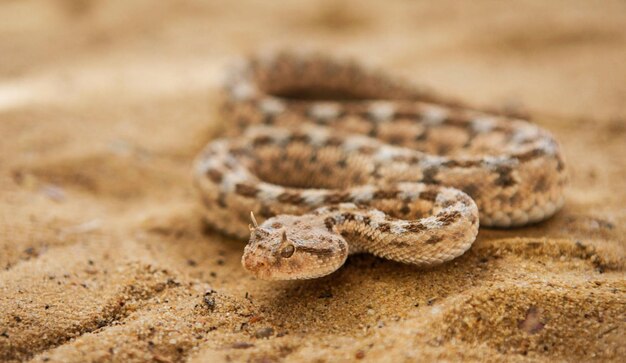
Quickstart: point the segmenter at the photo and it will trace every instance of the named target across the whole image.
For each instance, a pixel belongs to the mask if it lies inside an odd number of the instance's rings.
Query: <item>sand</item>
[[[618,361],[626,356],[626,281],[624,272],[626,223],[626,4],[622,1],[586,1],[460,2],[286,2],[254,1],[217,3],[133,1],[23,1],[0,2],[0,347],[0,361],[63,361],[250,362],[411,361]],[[204,227],[191,177],[191,160],[204,144],[227,127],[216,113],[222,67],[240,54],[293,45],[353,57],[470,104],[531,114],[537,123],[552,131],[564,147],[571,178],[564,209],[551,219],[535,226],[510,230],[482,229],[472,249],[458,260],[433,269],[419,269],[363,255],[352,257],[340,271],[319,280],[299,282],[263,282],[246,275],[239,263],[245,241],[230,240]]]

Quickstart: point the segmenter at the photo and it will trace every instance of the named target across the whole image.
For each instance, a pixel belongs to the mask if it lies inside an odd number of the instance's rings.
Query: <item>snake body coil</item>
[[[479,219],[483,226],[506,227],[521,226],[548,218],[563,205],[562,189],[566,182],[563,160],[558,145],[548,132],[524,120],[473,110],[438,99],[379,73],[366,70],[355,64],[313,55],[303,56],[284,53],[252,59],[236,66],[227,81],[222,109],[230,125],[231,136],[211,142],[195,160],[195,182],[201,193],[207,222],[219,231],[240,237],[246,236],[251,211],[266,219],[260,226],[254,218],[242,261],[245,268],[258,277],[266,279],[302,279],[323,276],[339,268],[350,253],[365,252],[397,261],[419,265],[435,265],[462,255],[472,244],[478,231]]]

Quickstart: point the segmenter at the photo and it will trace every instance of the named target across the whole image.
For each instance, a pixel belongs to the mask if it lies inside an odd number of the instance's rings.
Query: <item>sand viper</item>
[[[248,59],[233,66],[225,82],[222,112],[228,123],[228,135],[209,144],[195,160],[194,179],[203,200],[205,220],[215,229],[241,238],[250,236],[242,261],[244,268],[262,279],[304,279],[322,276],[337,270],[351,253],[367,252],[383,258],[418,265],[435,265],[452,259],[464,253],[475,240],[479,225],[497,227],[521,226],[547,219],[563,205],[562,190],[566,180],[562,155],[553,137],[546,131],[527,121],[497,113],[474,110],[442,99],[381,73],[367,69],[355,63],[312,54],[302,55],[285,52]],[[259,225],[254,215],[266,219]]]

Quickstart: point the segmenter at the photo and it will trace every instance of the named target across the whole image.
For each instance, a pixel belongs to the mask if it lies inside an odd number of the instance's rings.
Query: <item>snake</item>
[[[462,255],[473,245],[480,226],[496,228],[521,227],[545,220],[558,211],[564,203],[563,189],[567,182],[565,163],[559,144],[549,132],[526,118],[508,113],[477,109],[444,98],[377,69],[367,67],[354,60],[336,58],[322,54],[283,51],[252,56],[234,61],[225,73],[219,109],[226,125],[224,135],[208,143],[194,160],[193,179],[201,200],[203,218],[210,227],[227,235],[248,240],[241,262],[245,270],[262,280],[316,279],[338,270],[351,254],[364,253],[399,262],[424,267],[438,265]]]

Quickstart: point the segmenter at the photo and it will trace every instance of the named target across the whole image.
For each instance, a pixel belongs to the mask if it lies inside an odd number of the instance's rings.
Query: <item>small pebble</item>
[[[165,283],[161,282],[159,283],[157,283],[154,288],[156,292],[160,292],[164,290],[166,286]]]
[[[266,327],[260,329],[255,332],[255,337],[258,339],[267,338],[274,334],[274,329],[270,327]]]
[[[214,310],[216,306],[215,300],[211,295],[216,292],[212,290],[210,290],[206,292],[203,298],[203,300],[205,304],[210,311],[212,311]]]
[[[254,346],[255,345],[247,342],[235,342],[231,347],[235,349],[246,349]]]
[[[38,254],[35,248],[31,247],[29,247],[25,249],[24,252],[28,257],[37,257],[38,255]]]

